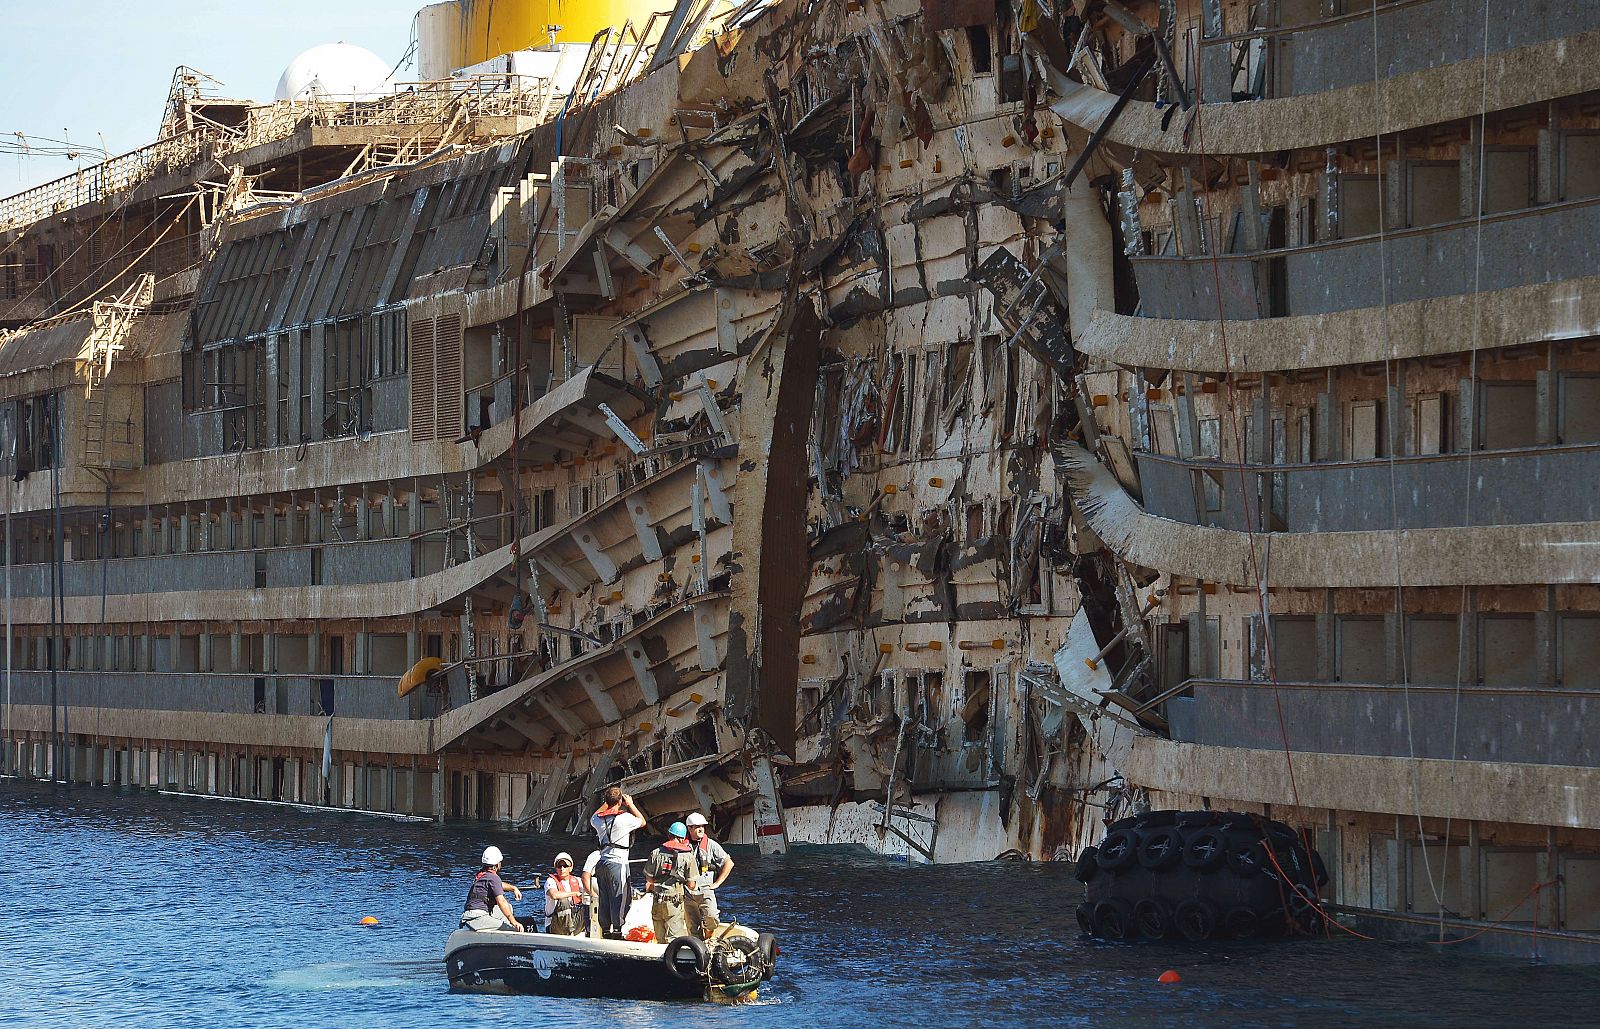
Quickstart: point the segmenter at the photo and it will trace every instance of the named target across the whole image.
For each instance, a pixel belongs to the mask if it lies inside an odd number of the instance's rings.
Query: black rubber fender
[[[1138,901],[1134,906],[1135,924],[1140,935],[1146,939],[1157,940],[1166,938],[1173,930],[1173,906],[1163,897],[1147,897]]]
[[[729,936],[720,942],[710,957],[710,976],[713,982],[722,985],[742,985],[767,977],[759,942],[744,936]]]
[[[1260,873],[1266,859],[1258,840],[1248,840],[1230,847],[1225,858],[1229,869],[1242,878],[1248,878]]]
[[[1254,831],[1258,828],[1256,816],[1247,813],[1222,811],[1189,811],[1176,814],[1175,824],[1184,828],[1195,828],[1216,827],[1224,829],[1237,829]]]
[[[1185,865],[1198,871],[1208,871],[1216,868],[1222,864],[1226,857],[1229,845],[1228,837],[1225,831],[1215,826],[1198,830],[1188,836],[1183,852],[1183,860]]]
[[[1212,939],[1216,932],[1219,920],[1216,905],[1208,899],[1200,898],[1189,898],[1180,902],[1174,913],[1174,922],[1179,933],[1184,939],[1194,942]]]
[[[1098,935],[1104,938],[1118,941],[1131,939],[1137,934],[1133,904],[1123,898],[1110,898],[1095,905],[1094,914],[1094,924]]]
[[[770,933],[760,933],[757,940],[758,950],[764,965],[763,979],[770,979],[775,969],[776,963],[781,951],[775,936]]]
[[[1315,933],[1321,929],[1322,919],[1320,904],[1307,896],[1304,887],[1298,888],[1291,887],[1288,894],[1286,907],[1295,925],[1307,933]]]
[[[1077,859],[1074,876],[1079,882],[1088,883],[1094,876],[1098,870],[1098,864],[1096,859],[1099,849],[1095,847],[1089,847],[1084,850]]]
[[[1184,848],[1184,839],[1181,833],[1174,827],[1157,828],[1145,836],[1138,849],[1138,861],[1141,867],[1152,870],[1159,870],[1174,864],[1181,858]]]
[[[1131,828],[1125,828],[1109,833],[1100,844],[1096,858],[1099,869],[1108,872],[1115,872],[1130,867],[1137,859],[1141,838],[1139,832]]]
[[[1329,881],[1329,875],[1324,861],[1317,849],[1310,852],[1311,861],[1316,883],[1319,888],[1326,885]]]
[[[1246,906],[1239,906],[1228,910],[1221,921],[1221,928],[1229,936],[1244,939],[1254,938],[1262,929],[1262,921],[1254,910]]]
[[[1178,813],[1171,810],[1157,810],[1147,812],[1136,817],[1135,822],[1137,827],[1143,829],[1152,829],[1178,825]]]
[[[699,938],[692,936],[681,936],[674,939],[667,944],[662,958],[671,973],[679,979],[688,980],[704,976],[709,968],[709,956],[706,946]],[[686,949],[692,956],[692,968],[686,967],[686,963],[679,960],[680,956]]]

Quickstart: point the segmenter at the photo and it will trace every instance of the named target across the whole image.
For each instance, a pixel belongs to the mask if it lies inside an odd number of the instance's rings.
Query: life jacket
[[[719,870],[724,861],[720,860],[713,861],[711,849],[712,841],[710,835],[705,835],[701,840],[697,848],[697,853],[703,871],[715,872]]]
[[[596,816],[602,819],[602,826],[597,832],[598,843],[604,861],[606,851],[621,851],[626,852],[631,844],[631,834],[627,841],[621,843],[614,841],[613,836],[616,816],[624,812],[624,808],[619,805],[612,807],[603,807],[596,812]]]
[[[700,868],[699,863],[692,847],[686,842],[669,839],[661,844],[653,854],[652,877],[662,882],[680,886],[699,877]]]
[[[556,886],[557,891],[570,892],[581,892],[582,884],[581,879],[574,875],[565,876],[550,876]],[[570,911],[577,902],[571,898],[564,898],[552,901],[547,892],[545,899],[548,914],[555,914]]]

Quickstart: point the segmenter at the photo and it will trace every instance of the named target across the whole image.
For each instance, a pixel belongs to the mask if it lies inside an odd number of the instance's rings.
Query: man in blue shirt
[[[504,857],[497,847],[489,846],[483,852],[481,866],[470,889],[460,923],[462,927],[480,931],[505,930],[521,932],[524,928],[516,918],[510,903],[503,894],[508,887],[519,901],[522,893],[516,886],[502,883],[499,873]]]

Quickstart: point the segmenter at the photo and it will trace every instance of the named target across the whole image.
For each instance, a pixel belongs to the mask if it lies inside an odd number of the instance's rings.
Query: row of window
[[[1437,392],[1408,397],[1401,423],[1392,425],[1388,403],[1378,399],[1343,401],[1340,447],[1324,459],[1358,461],[1397,455],[1435,455],[1456,451],[1460,432],[1457,394]],[[1501,450],[1541,445],[1539,394],[1535,381],[1479,381],[1478,406],[1475,420],[1476,450]],[[1319,459],[1317,419],[1312,408],[1303,404],[1272,415],[1270,453],[1264,453],[1254,414],[1240,415],[1245,464],[1308,464]],[[1570,445],[1600,444],[1600,374],[1566,372],[1559,377],[1555,398],[1555,443]],[[1230,438],[1231,425],[1221,417],[1196,418],[1195,459],[1235,460],[1238,448]],[[1151,405],[1148,440],[1141,441],[1150,452],[1182,457],[1175,412],[1171,405]],[[1396,448],[1391,437],[1402,432],[1402,447]]]

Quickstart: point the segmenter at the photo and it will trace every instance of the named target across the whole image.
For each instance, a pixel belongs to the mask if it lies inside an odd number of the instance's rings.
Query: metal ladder
[[[82,460],[85,467],[105,469],[113,466],[107,459],[108,421],[107,384],[116,355],[123,349],[128,332],[137,316],[149,308],[153,298],[154,276],[147,273],[139,276],[120,294],[112,300],[94,302],[92,309],[92,327],[85,345],[83,360],[85,364],[85,413],[83,437]]]

